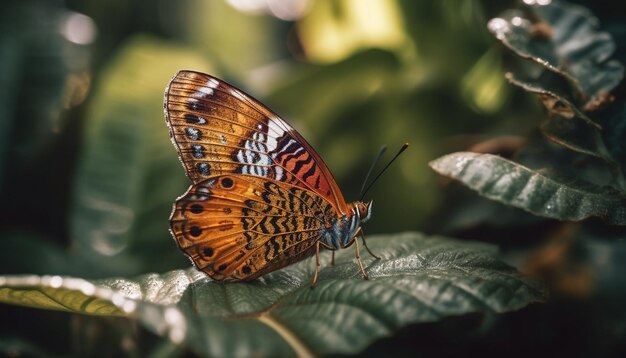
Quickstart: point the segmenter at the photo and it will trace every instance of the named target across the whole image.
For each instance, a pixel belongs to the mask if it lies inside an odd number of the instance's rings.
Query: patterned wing
[[[226,174],[213,176],[192,186],[175,204],[171,219],[171,229],[181,250],[192,259],[197,268],[203,271],[216,280],[229,281],[250,280],[268,272],[276,270],[314,254],[316,241],[321,239],[323,224],[338,216],[331,204],[315,193],[300,187],[251,175],[240,175]]]
[[[348,210],[342,194],[324,162],[300,134],[269,109],[247,94],[223,81],[206,74],[184,70],[178,72],[167,87],[165,95],[165,107],[166,117],[173,143],[177,149],[188,176],[194,183],[198,183],[213,175],[219,175],[232,173],[259,176],[301,187],[316,192],[334,205],[339,212],[347,214]]]

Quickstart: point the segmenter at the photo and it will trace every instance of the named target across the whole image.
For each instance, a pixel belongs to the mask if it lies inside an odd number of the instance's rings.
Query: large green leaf
[[[439,158],[431,162],[430,166],[439,173],[457,180],[485,197],[526,210],[536,215],[563,220],[581,220],[591,217],[599,217],[611,224],[626,225],[626,194],[609,187],[600,187],[589,184],[562,182],[547,175],[495,155],[466,152],[457,152]]]
[[[298,354],[302,356],[358,352],[374,341],[410,324],[437,321],[445,317],[475,312],[491,314],[519,309],[529,303],[544,300],[543,288],[520,275],[516,270],[494,257],[495,247],[485,244],[458,241],[441,237],[424,237],[417,232],[368,238],[369,245],[382,259],[362,258],[371,279],[364,281],[355,262],[353,250],[342,250],[337,253],[336,265],[330,266],[328,253],[322,254],[322,266],[317,287],[310,289],[313,261],[306,260],[248,283],[220,284],[193,269],[173,271],[162,275],[148,274],[132,279],[111,279],[93,282],[73,278],[29,276],[0,276],[0,301],[42,308],[57,309],[87,314],[119,315],[127,313],[136,317],[149,329],[179,343],[183,343],[199,354],[213,356],[269,356]]]

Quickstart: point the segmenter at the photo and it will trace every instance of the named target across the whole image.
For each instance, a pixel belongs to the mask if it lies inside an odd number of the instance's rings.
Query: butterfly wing
[[[197,267],[216,280],[230,281],[249,280],[312,255],[315,251],[315,244],[321,238],[323,223],[338,215],[331,204],[314,192],[291,184],[268,180],[259,176],[226,174],[213,176],[194,185],[176,201],[171,220],[171,229],[182,251],[189,256]]]
[[[213,175],[238,174],[257,176],[290,184],[316,192],[334,205],[338,212],[344,214],[348,212],[347,205],[343,196],[329,170],[319,156],[300,134],[273,112],[251,96],[217,78],[198,72],[184,70],[178,72],[167,87],[165,95],[165,111],[172,141],[177,149],[187,175],[193,183],[198,183]]]

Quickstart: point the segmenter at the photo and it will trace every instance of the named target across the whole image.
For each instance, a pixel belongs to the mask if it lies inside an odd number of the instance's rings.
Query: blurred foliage
[[[163,131],[164,121],[159,120],[163,115],[162,94],[164,85],[179,68],[194,68],[210,72],[212,66],[196,51],[152,38],[138,35],[129,40],[103,71],[101,79],[94,91],[91,103],[86,115],[81,158],[77,166],[73,211],[71,215],[71,236],[74,250],[100,261],[99,270],[101,277],[106,267],[110,272],[105,275],[144,272],[146,267],[160,271],[185,263],[176,250],[171,250],[167,220],[155,220],[155,218],[166,218],[171,210],[171,200],[184,191],[188,183],[172,150],[168,132]]]
[[[482,307],[438,316],[429,325],[418,319],[386,327],[387,340],[355,339],[358,327],[345,332],[352,349],[323,352],[368,352],[441,353],[442,346],[461,354],[489,342],[501,352],[546,352],[611,355],[626,351],[626,311],[619,305],[626,297],[624,232],[622,218],[624,192],[626,105],[622,76],[626,55],[626,26],[619,2],[578,0],[584,7],[563,2],[537,7],[533,1],[290,0],[77,1],[7,0],[0,5],[0,197],[0,274],[62,275],[80,277],[106,287],[105,277],[127,277],[189,268],[167,231],[170,206],[188,185],[167,134],[162,112],[164,87],[178,69],[189,68],[217,75],[247,91],[281,115],[307,138],[326,161],[348,200],[355,199],[371,160],[382,143],[395,148],[408,141],[412,146],[372,189],[374,218],[364,226],[365,233],[413,230],[498,243],[501,257],[522,271],[545,280],[551,292],[550,302],[513,313],[485,315]],[[12,355],[184,355],[188,347],[201,354],[209,352],[201,347],[175,345],[166,340],[161,306],[142,306],[139,323],[153,332],[149,334],[125,318],[95,318],[2,305],[0,352]],[[460,152],[434,161],[436,169],[466,183],[492,201],[429,171],[427,162],[454,151]],[[458,257],[443,253],[428,258],[445,274]],[[107,302],[93,297],[77,302],[80,312]],[[52,291],[42,296],[60,304],[64,294],[52,279]],[[463,293],[449,292],[438,304],[456,306]],[[343,282],[340,266],[322,282]],[[395,238],[386,249],[379,239],[381,252],[393,252],[400,245]],[[417,280],[405,284],[412,289],[429,291]],[[459,279],[469,279],[476,269],[471,264]],[[308,266],[308,260],[271,278]],[[214,337],[201,330],[195,333],[210,342]],[[492,286],[496,294],[507,287],[501,282]],[[420,256],[419,244],[408,251]],[[118,279],[137,289],[130,279]]]
[[[488,23],[490,32],[509,52],[510,64],[505,77],[510,84],[536,96],[545,108],[545,114],[537,116],[537,130],[516,142],[517,148],[478,145],[479,152],[505,155],[513,160],[490,154],[458,152],[441,157],[429,163],[436,171],[462,183],[482,196],[500,203],[485,203],[483,199],[464,193],[464,199],[449,197],[447,205],[454,205],[455,199],[463,202],[461,210],[456,210],[451,219],[442,214],[444,233],[471,237],[475,235],[500,237],[507,234],[508,240],[499,242],[509,253],[509,259],[528,273],[543,278],[550,288],[554,304],[570,308],[562,314],[572,314],[602,328],[588,333],[592,337],[587,343],[575,345],[582,352],[604,355],[624,354],[624,323],[626,311],[617,304],[626,300],[626,282],[620,273],[625,269],[624,254],[626,191],[624,176],[624,126],[626,122],[624,88],[624,27],[606,27],[616,32],[618,42],[600,27],[600,23],[587,8],[559,1],[543,6],[534,1],[525,1],[526,5],[514,10],[506,10]],[[464,213],[481,207],[488,213],[502,212],[507,215],[464,215]],[[526,212],[503,209],[502,204],[522,209]],[[526,211],[542,218],[530,220]],[[608,339],[597,340],[600,330]]]

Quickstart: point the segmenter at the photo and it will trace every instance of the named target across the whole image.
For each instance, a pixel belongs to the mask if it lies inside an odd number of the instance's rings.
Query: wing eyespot
[[[195,214],[199,214],[203,212],[203,206],[199,204],[192,204],[190,207],[190,209],[191,213]]]
[[[234,185],[234,181],[229,177],[225,177],[220,180],[220,186],[224,189],[232,189]]]
[[[204,248],[202,252],[203,252],[204,256],[209,258],[213,256],[214,255],[214,251],[213,248],[209,247],[205,248]]]
[[[202,234],[202,230],[197,226],[192,226],[189,230],[189,234],[194,237],[197,237],[201,235]]]

